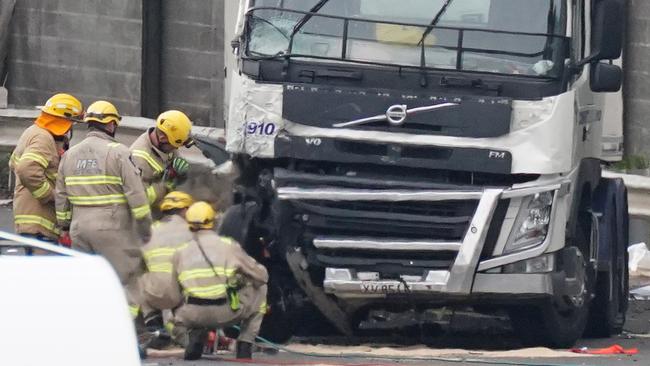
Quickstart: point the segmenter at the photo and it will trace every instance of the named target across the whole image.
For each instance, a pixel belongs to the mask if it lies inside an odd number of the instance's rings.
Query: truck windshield
[[[323,4],[318,0],[254,0],[247,16],[247,38],[246,57],[255,58],[297,57],[432,69],[446,69],[551,78],[560,78],[569,47],[566,35],[566,0],[452,0],[433,28],[430,24],[445,4],[446,0],[329,0]]]

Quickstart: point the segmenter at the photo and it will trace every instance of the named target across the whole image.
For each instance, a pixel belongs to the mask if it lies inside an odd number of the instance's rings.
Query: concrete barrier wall
[[[71,92],[87,103],[100,98],[112,100],[124,114],[140,115],[141,43],[141,1],[122,0],[17,0],[11,25],[7,84],[10,104],[25,106],[42,104],[53,93],[61,91]]]
[[[79,97],[86,104],[98,99],[107,99],[114,102],[123,114],[141,116],[142,54],[142,0],[15,0],[16,4],[9,34],[8,78],[9,104],[22,107],[42,104],[53,92],[66,91]],[[160,109],[178,109],[186,111],[198,125],[223,126],[223,16],[224,0],[164,0],[162,6],[161,94]]]
[[[162,72],[161,88],[162,110],[177,108],[186,111],[194,121],[206,126],[223,126],[223,115],[222,111],[223,99],[223,34],[224,0],[165,0],[163,4],[162,13],[164,17],[163,27]]]

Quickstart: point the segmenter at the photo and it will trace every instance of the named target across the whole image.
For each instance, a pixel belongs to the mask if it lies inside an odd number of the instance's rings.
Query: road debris
[[[617,344],[604,348],[592,348],[584,347],[571,349],[570,352],[578,353],[582,354],[603,355],[618,355],[622,354],[627,355],[634,355],[639,353],[639,349],[635,348],[626,349],[619,345]]]

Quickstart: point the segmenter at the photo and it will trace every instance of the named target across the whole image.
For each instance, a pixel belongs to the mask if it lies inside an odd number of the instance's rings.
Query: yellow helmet
[[[119,125],[122,118],[119,113],[116,107],[112,103],[105,101],[96,101],[89,106],[85,114],[84,122],[96,122],[106,124],[113,122]]]
[[[175,110],[171,110],[160,114],[157,120],[157,128],[166,135],[171,145],[178,148],[189,143],[192,124],[189,118],[182,112]]]
[[[190,206],[186,214],[186,219],[188,223],[192,229],[212,229],[214,226],[214,222],[216,214],[214,210],[211,205],[206,202],[201,201],[193,204],[194,205]]]
[[[59,93],[48,99],[44,106],[41,107],[41,111],[47,114],[72,120],[76,119],[82,116],[83,112],[83,108],[82,104],[78,99],[71,95],[63,93]]]
[[[193,203],[193,198],[188,194],[184,192],[178,191],[174,191],[167,194],[163,199],[160,205],[160,210],[163,212],[169,211],[175,209],[182,209],[190,207]]]

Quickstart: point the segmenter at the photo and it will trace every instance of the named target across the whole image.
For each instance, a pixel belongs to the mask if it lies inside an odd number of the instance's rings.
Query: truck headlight
[[[551,217],[551,210],[553,202],[553,192],[542,192],[526,198],[519,213],[515,226],[516,229],[512,232],[504,249],[504,254],[510,253],[527,249],[537,246],[543,243],[547,235]]]
[[[513,113],[511,130],[514,131],[520,130],[549,119],[553,113],[556,102],[556,97],[548,97],[541,100],[533,101],[513,101]]]

